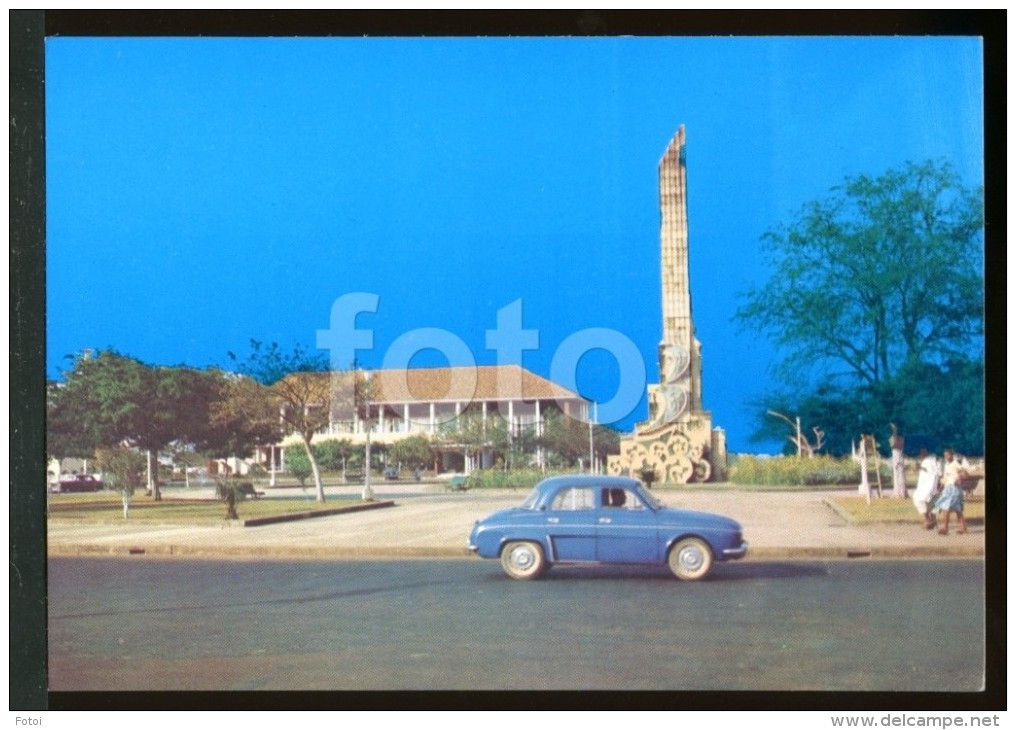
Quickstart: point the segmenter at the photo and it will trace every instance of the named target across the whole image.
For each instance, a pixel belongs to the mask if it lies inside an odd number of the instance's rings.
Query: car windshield
[[[645,486],[640,483],[636,488],[639,494],[650,507],[655,510],[660,509],[664,507],[663,503],[650,492]]]
[[[539,488],[535,487],[526,498],[518,507],[522,509],[535,509],[540,493]]]

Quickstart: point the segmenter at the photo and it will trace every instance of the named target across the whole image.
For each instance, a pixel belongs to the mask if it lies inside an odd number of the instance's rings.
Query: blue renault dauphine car
[[[499,558],[503,569],[513,579],[534,579],[555,563],[667,564],[676,577],[683,580],[697,580],[707,576],[715,562],[742,558],[749,546],[742,538],[742,526],[734,520],[719,515],[664,507],[638,480],[622,477],[587,475],[553,476],[541,481],[518,507],[497,511],[475,524],[469,539],[469,549],[486,558]]]

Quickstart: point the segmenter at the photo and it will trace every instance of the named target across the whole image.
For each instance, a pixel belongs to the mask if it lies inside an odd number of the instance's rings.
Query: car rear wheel
[[[680,540],[674,544],[668,555],[668,564],[671,571],[680,580],[698,580],[704,577],[710,572],[713,562],[713,557],[711,549],[705,541],[699,538],[691,537]]]
[[[546,562],[541,546],[534,542],[524,541],[508,542],[501,551],[501,565],[506,574],[512,578],[521,580],[534,578],[540,575],[546,567]]]

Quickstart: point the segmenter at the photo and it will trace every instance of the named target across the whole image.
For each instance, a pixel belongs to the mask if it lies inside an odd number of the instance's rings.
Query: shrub
[[[737,457],[730,472],[730,481],[736,484],[776,486],[856,485],[860,482],[860,465],[849,457],[839,458],[823,455],[807,458],[785,456],[769,458],[743,455]],[[891,484],[891,470],[888,464],[880,462],[879,466],[883,484]],[[877,483],[874,460],[869,462],[869,478],[872,484]]]
[[[505,471],[498,469],[485,469],[481,470],[475,470],[469,474],[467,481],[467,488],[501,488],[530,490],[539,481],[549,476],[553,477],[554,473],[531,469]]]
[[[306,486],[306,479],[311,476],[312,470],[310,462],[303,447],[301,446],[288,446],[285,451],[285,460],[286,468],[290,475],[297,479],[301,486]]]
[[[234,501],[241,501],[254,494],[255,490],[253,483],[248,481],[242,482],[238,482],[226,479],[216,480],[216,496],[222,500],[226,500],[232,493]]]

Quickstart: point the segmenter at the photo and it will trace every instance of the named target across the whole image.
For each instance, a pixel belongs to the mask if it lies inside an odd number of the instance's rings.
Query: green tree
[[[238,374],[212,371],[209,392],[209,396],[212,400],[209,412],[209,427],[198,445],[203,451],[218,457],[247,457],[258,447],[277,443],[282,436],[278,405],[265,387],[252,378]]]
[[[620,453],[620,446],[621,434],[616,430],[610,426],[598,425],[593,426],[594,455],[605,464],[608,456]]]
[[[416,469],[428,466],[434,460],[430,442],[427,438],[421,435],[414,435],[394,442],[389,448],[389,459],[397,464]]]
[[[341,465],[341,477],[343,482],[347,482],[347,470],[350,464],[359,452],[358,447],[349,439],[342,438],[332,441],[325,442],[340,461]]]
[[[112,447],[125,443],[147,453],[150,479],[155,475],[154,460],[159,451],[174,441],[196,442],[205,436],[209,421],[210,392],[207,374],[190,368],[151,366],[110,349],[95,354],[76,357],[72,371],[65,373],[62,382],[50,390],[48,441],[66,447],[69,429],[79,428],[76,449],[86,445]],[[149,486],[155,499],[161,499],[157,479],[151,479]]]
[[[903,367],[894,377],[868,393],[847,391],[825,383],[802,396],[772,395],[767,402],[779,404],[776,410],[800,415],[803,429],[810,435],[813,427],[820,426],[826,437],[825,453],[840,455],[849,454],[862,433],[874,434],[884,456],[889,454],[890,424],[895,423],[904,437],[906,454],[914,455],[923,447],[935,452],[950,447],[963,454],[976,455],[983,453],[984,437],[984,421],[983,360],[952,360],[943,365],[912,362]],[[766,418],[754,435],[756,439],[785,440],[787,425],[773,418]],[[783,453],[793,453],[793,446],[788,443]]]
[[[131,499],[137,488],[141,486],[146,465],[146,456],[133,449],[121,446],[96,449],[95,455],[97,466],[103,473],[105,485],[121,494],[124,520],[128,518]]]
[[[342,374],[333,390],[332,408],[339,413],[348,413],[355,412],[362,424],[365,434],[365,440],[363,456],[364,462],[364,483],[360,497],[365,501],[374,500],[374,492],[371,484],[373,463],[371,435],[374,425],[380,417],[380,406],[376,405],[378,386],[372,377],[372,373],[360,371],[354,363],[354,369],[350,372]],[[375,449],[375,453],[383,450]]]
[[[345,471],[345,465],[354,448],[352,442],[347,439],[334,440],[330,439],[314,444],[314,450],[319,464],[324,471]]]
[[[313,471],[305,449],[301,446],[290,446],[285,449],[285,462],[287,471],[295,478],[297,479],[302,487],[306,486],[306,479],[312,475]]]
[[[979,351],[983,327],[982,193],[965,189],[948,163],[926,163],[889,171],[877,179],[864,176],[848,180],[827,200],[807,203],[791,224],[770,231],[763,237],[764,250],[773,274],[763,286],[747,291],[735,320],[768,335],[786,352],[784,364],[788,372],[799,372],[813,363],[826,368],[827,373],[844,372],[852,382],[871,386],[889,378],[907,361],[942,362],[949,357]]]
[[[496,413],[488,412],[486,420],[478,407],[474,404],[469,406],[455,418],[442,424],[439,431],[439,438],[444,445],[461,450],[466,458],[478,463],[480,454],[487,448],[497,451],[504,448],[507,442],[507,429],[503,420]]]
[[[741,326],[770,336],[782,355],[777,371],[786,391],[798,397],[767,397],[759,416],[768,410],[804,414],[806,399],[813,411],[823,400],[826,422],[817,423],[829,437],[829,450],[836,451],[875,420],[879,433],[900,420],[914,394],[905,381],[924,366],[955,370],[958,363],[980,363],[983,349],[983,192],[966,188],[948,163],[926,162],[888,171],[879,177],[850,177],[824,200],[807,203],[789,224],[768,231],[763,238],[763,251],[772,274],[763,284],[742,294],[742,304],[734,318]],[[930,422],[910,423],[910,431],[930,428]],[[953,378],[944,384],[950,389],[959,383]],[[847,430],[835,434],[832,422]],[[967,399],[967,414],[977,399]]]
[[[70,397],[62,391],[66,384],[59,382],[48,382],[47,387],[47,433],[46,448],[48,457],[60,459],[71,457],[86,459],[93,458],[99,439],[93,429],[93,413],[85,397]]]
[[[571,418],[557,409],[548,409],[544,419],[543,436],[537,441],[547,452],[547,459],[551,465],[569,467],[578,464],[580,460],[588,463],[590,456],[590,424],[581,420]],[[592,425],[592,444],[593,456],[605,462],[608,455],[620,453],[620,434],[608,426]]]
[[[251,350],[245,358],[229,353],[230,358],[241,374],[248,376],[263,387],[251,389],[250,397],[275,406],[285,431],[299,435],[314,478],[317,502],[325,502],[325,497],[320,467],[312,445],[313,435],[330,424],[334,393],[333,378],[329,373],[328,360],[324,356],[311,353],[298,345],[289,352],[284,351],[276,342],[266,346],[256,340],[251,340]]]
[[[567,416],[556,409],[549,409],[544,417],[543,433],[539,443],[547,452],[547,458],[551,465],[560,466],[575,466],[582,457],[588,459],[589,449],[589,425],[581,421]]]

